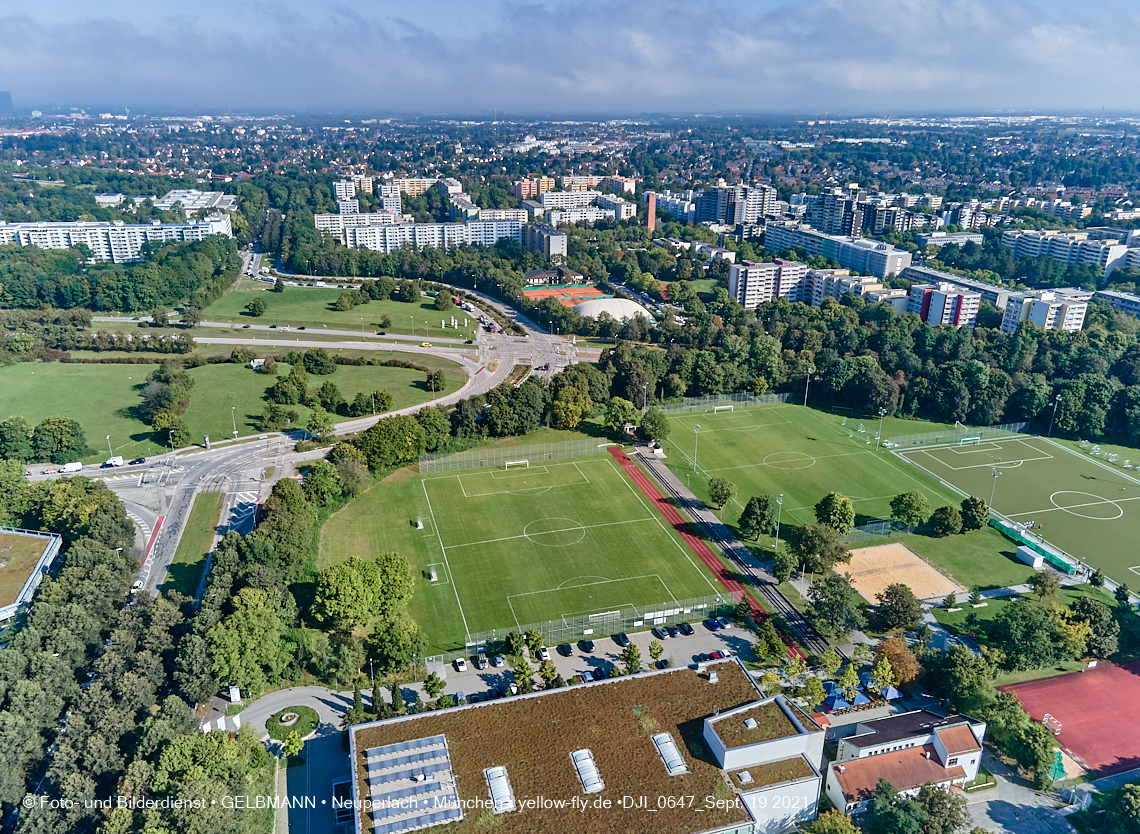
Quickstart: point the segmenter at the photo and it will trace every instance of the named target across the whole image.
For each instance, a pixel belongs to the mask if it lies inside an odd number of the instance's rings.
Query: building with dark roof
[[[836,760],[828,767],[826,783],[827,796],[834,806],[851,814],[862,813],[879,779],[885,779],[904,796],[913,795],[925,784],[952,787],[971,781],[977,776],[986,724],[963,715],[940,716],[924,709],[857,723],[852,734],[838,740]]]
[[[702,665],[653,671],[358,725],[349,732],[354,830],[360,834],[400,834],[446,824],[456,833],[481,831],[491,822],[499,834],[531,834],[537,831],[652,831],[656,834],[776,834],[815,817],[821,783],[823,730],[783,696],[766,697],[737,659]]]

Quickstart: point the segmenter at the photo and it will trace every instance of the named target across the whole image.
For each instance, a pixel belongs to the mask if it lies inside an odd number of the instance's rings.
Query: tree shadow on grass
[[[192,563],[171,563],[168,568],[168,575],[166,580],[160,587],[160,591],[164,592],[175,590],[193,598],[197,591],[205,564],[206,557],[204,553],[200,561]]]

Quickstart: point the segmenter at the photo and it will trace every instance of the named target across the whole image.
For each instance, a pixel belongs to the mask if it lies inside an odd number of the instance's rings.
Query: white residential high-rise
[[[621,220],[626,220],[636,216],[637,210],[636,205],[618,196],[603,194],[596,198],[595,203],[598,207],[614,211],[616,219]]]
[[[123,263],[141,260],[141,250],[144,242],[199,241],[216,234],[233,237],[230,217],[226,214],[216,214],[196,222],[164,224],[158,221],[148,224],[132,224],[96,222],[26,223],[12,225],[0,220],[0,245],[10,243],[46,249],[58,249],[73,248],[81,244],[87,246],[96,261],[103,262]]]
[[[1063,232],[1055,230],[1032,231],[1012,230],[1003,233],[1001,242],[1004,247],[1012,249],[1016,258],[1047,256],[1068,264],[1090,264],[1100,267],[1104,276],[1108,276],[1116,267],[1125,265],[1128,252],[1128,246],[1116,239],[1091,239],[1088,232]]]
[[[937,284],[913,284],[910,289],[907,312],[918,314],[922,321],[934,324],[958,327],[965,326],[974,327],[982,298],[981,293],[968,290],[949,282],[941,282]]]
[[[580,208],[590,205],[602,194],[596,191],[550,191],[542,194],[541,199],[544,210],[559,209]]]
[[[1011,294],[1008,298],[1000,329],[1006,333],[1014,333],[1021,322],[1028,321],[1047,330],[1053,329],[1074,332],[1082,330],[1089,301],[1094,293],[1078,290],[1039,290],[1025,293]]]

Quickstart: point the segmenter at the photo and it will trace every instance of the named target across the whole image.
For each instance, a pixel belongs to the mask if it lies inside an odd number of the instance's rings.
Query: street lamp
[[[881,440],[881,436],[882,430],[883,420],[887,412],[885,408],[880,407],[879,410],[880,422],[879,431],[876,440],[876,453],[879,449],[879,447]]]
[[[698,423],[694,429],[694,436],[695,434],[694,445],[693,470],[697,471],[697,455],[699,436],[699,430],[700,426]]]
[[[364,328],[364,318],[360,317],[361,324],[362,342],[365,341]]]
[[[779,531],[782,518],[782,513],[783,495],[780,493],[777,499],[778,509],[778,518],[776,532],[774,540],[774,550],[778,552],[779,542]]]
[[[110,441],[110,438],[109,433],[106,437],[108,443],[109,455],[113,457],[113,452]]]
[[[991,496],[990,500],[989,507],[992,511],[992,506],[994,495],[996,488],[996,484],[997,480],[1000,475],[1000,472],[996,467],[992,469],[993,484],[991,490]]]
[[[1062,400],[1062,394],[1057,394],[1054,401],[1054,407],[1050,422],[1050,426],[1049,428],[1048,435],[1050,438],[1055,419],[1057,410],[1059,404]]]
[[[414,337],[414,316],[410,316],[412,334]]]
[[[643,383],[643,415],[647,410],[647,387],[648,383]]]
[[[811,375],[815,372],[816,368],[811,365],[808,366],[805,382],[804,408],[807,406]]]
[[[235,412],[236,406],[231,406],[231,416],[233,427],[233,436],[236,438],[238,435],[238,431],[236,428],[236,416]]]

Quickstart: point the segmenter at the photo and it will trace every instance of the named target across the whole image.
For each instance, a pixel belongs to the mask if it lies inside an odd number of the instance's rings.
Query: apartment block
[[[1031,292],[1011,294],[1008,299],[1000,328],[1005,333],[1014,333],[1021,322],[1027,321],[1047,330],[1053,329],[1074,332],[1082,330],[1089,300],[1094,296],[1091,292],[1072,288],[1068,289],[1040,290]]]
[[[747,309],[754,309],[763,304],[781,297],[789,297],[789,292],[793,293],[792,301],[802,300],[796,291],[808,272],[807,266],[798,262],[778,259],[770,263],[759,263],[747,261],[730,266],[728,296]]]
[[[513,185],[515,199],[524,200],[540,196],[548,191],[553,191],[557,185],[552,177],[544,176],[537,176],[515,181]]]
[[[568,240],[567,235],[546,224],[538,223],[525,223],[522,228],[522,242],[525,248],[529,251],[541,253],[557,263],[567,256]]]
[[[365,248],[386,253],[391,253],[405,247],[438,248],[474,244],[492,246],[501,239],[512,239],[522,243],[522,223],[515,221],[473,221],[466,223],[401,223],[345,228],[345,245],[356,248]]]
[[[958,327],[975,325],[982,297],[980,293],[966,290],[948,282],[941,282],[937,284],[913,284],[910,289],[907,312],[918,314],[922,321],[932,324]]]
[[[565,191],[584,191],[596,189],[603,181],[607,177],[600,175],[596,176],[582,175],[566,175],[561,178],[562,182],[562,189]]]
[[[581,208],[590,205],[602,194],[597,191],[584,190],[582,191],[552,191],[541,194],[541,200],[544,210],[559,209]]]
[[[194,189],[172,190],[154,202],[154,208],[167,211],[172,210],[175,204],[180,204],[189,219],[193,213],[200,210],[221,211],[236,211],[238,207],[238,198],[234,195],[230,195],[215,191],[209,191],[205,192]]]
[[[27,223],[11,224],[0,220],[0,245],[11,243],[43,249],[60,249],[73,248],[81,244],[88,247],[97,262],[127,263],[140,260],[143,243],[152,242],[201,241],[214,234],[233,236],[231,220],[228,214],[214,214],[201,221],[164,224],[158,221],[147,224],[132,224],[96,222]]]
[[[655,196],[655,203],[658,210],[669,214],[681,222],[695,222],[696,216],[696,193],[691,190],[677,194],[669,191],[657,192]],[[643,201],[648,202],[650,192],[646,192],[643,196]]]
[[[556,210],[547,212],[546,219],[549,224],[556,227],[568,223],[584,223],[591,224],[601,220],[615,220],[616,214],[614,210],[601,208],[594,206],[586,206]]]
[[[314,219],[315,225],[318,231],[334,236],[344,245],[349,245],[347,230],[373,226],[392,225],[405,222],[404,216],[395,213],[383,212],[362,213],[315,214]]]
[[[765,229],[764,246],[772,251],[784,251],[794,248],[835,260],[844,268],[857,272],[864,272],[883,278],[892,275],[899,275],[911,264],[911,254],[888,244],[866,239],[827,235],[797,221],[777,221],[768,223]]]
[[[416,197],[421,196],[438,181],[436,178],[398,178],[393,180],[393,183],[398,189],[401,194],[406,194],[411,197]]]
[[[337,203],[338,213],[341,214],[359,214],[359,201],[355,199],[338,199]]]
[[[949,244],[953,244],[961,247],[968,243],[974,243],[980,246],[984,244],[984,235],[974,232],[961,232],[953,233],[941,231],[936,231],[915,236],[920,248],[924,248],[928,245],[933,245],[939,248]]]
[[[1103,290],[1095,293],[1094,298],[1108,303],[1114,310],[1135,316],[1140,317],[1140,296],[1134,293]]]
[[[633,194],[636,190],[636,180],[628,177],[614,176],[606,176],[602,178],[600,185],[608,188],[617,193],[626,193]]]
[[[773,210],[777,195],[775,189],[765,185],[753,186],[726,186],[722,179],[718,186],[695,197],[695,223],[722,223],[732,225],[743,223],[757,223]]]
[[[611,210],[615,212],[616,219],[621,220],[625,220],[630,219],[636,216],[637,210],[636,205],[620,197],[612,195],[602,194],[595,200],[595,204],[600,208]]]
[[[527,222],[530,218],[530,213],[524,209],[494,209],[482,208],[478,210],[478,219],[483,221],[504,220],[511,220],[521,222]]]
[[[342,201],[354,198],[356,194],[356,183],[351,180],[334,181],[334,194],[337,201]]]
[[[1115,239],[1091,239],[1087,232],[1065,232],[1057,230],[1029,231],[1011,230],[1003,233],[1001,243],[1005,247],[1013,250],[1015,259],[1046,256],[1070,264],[1091,264],[1101,268],[1103,276],[1108,276],[1118,266],[1125,264],[1128,253],[1128,246]]]
[[[963,289],[979,293],[982,299],[1000,309],[1005,309],[1009,296],[1018,291],[997,285],[991,284],[951,273],[926,267],[913,265],[906,268],[900,276],[913,283],[930,283],[935,284],[948,283]]]

